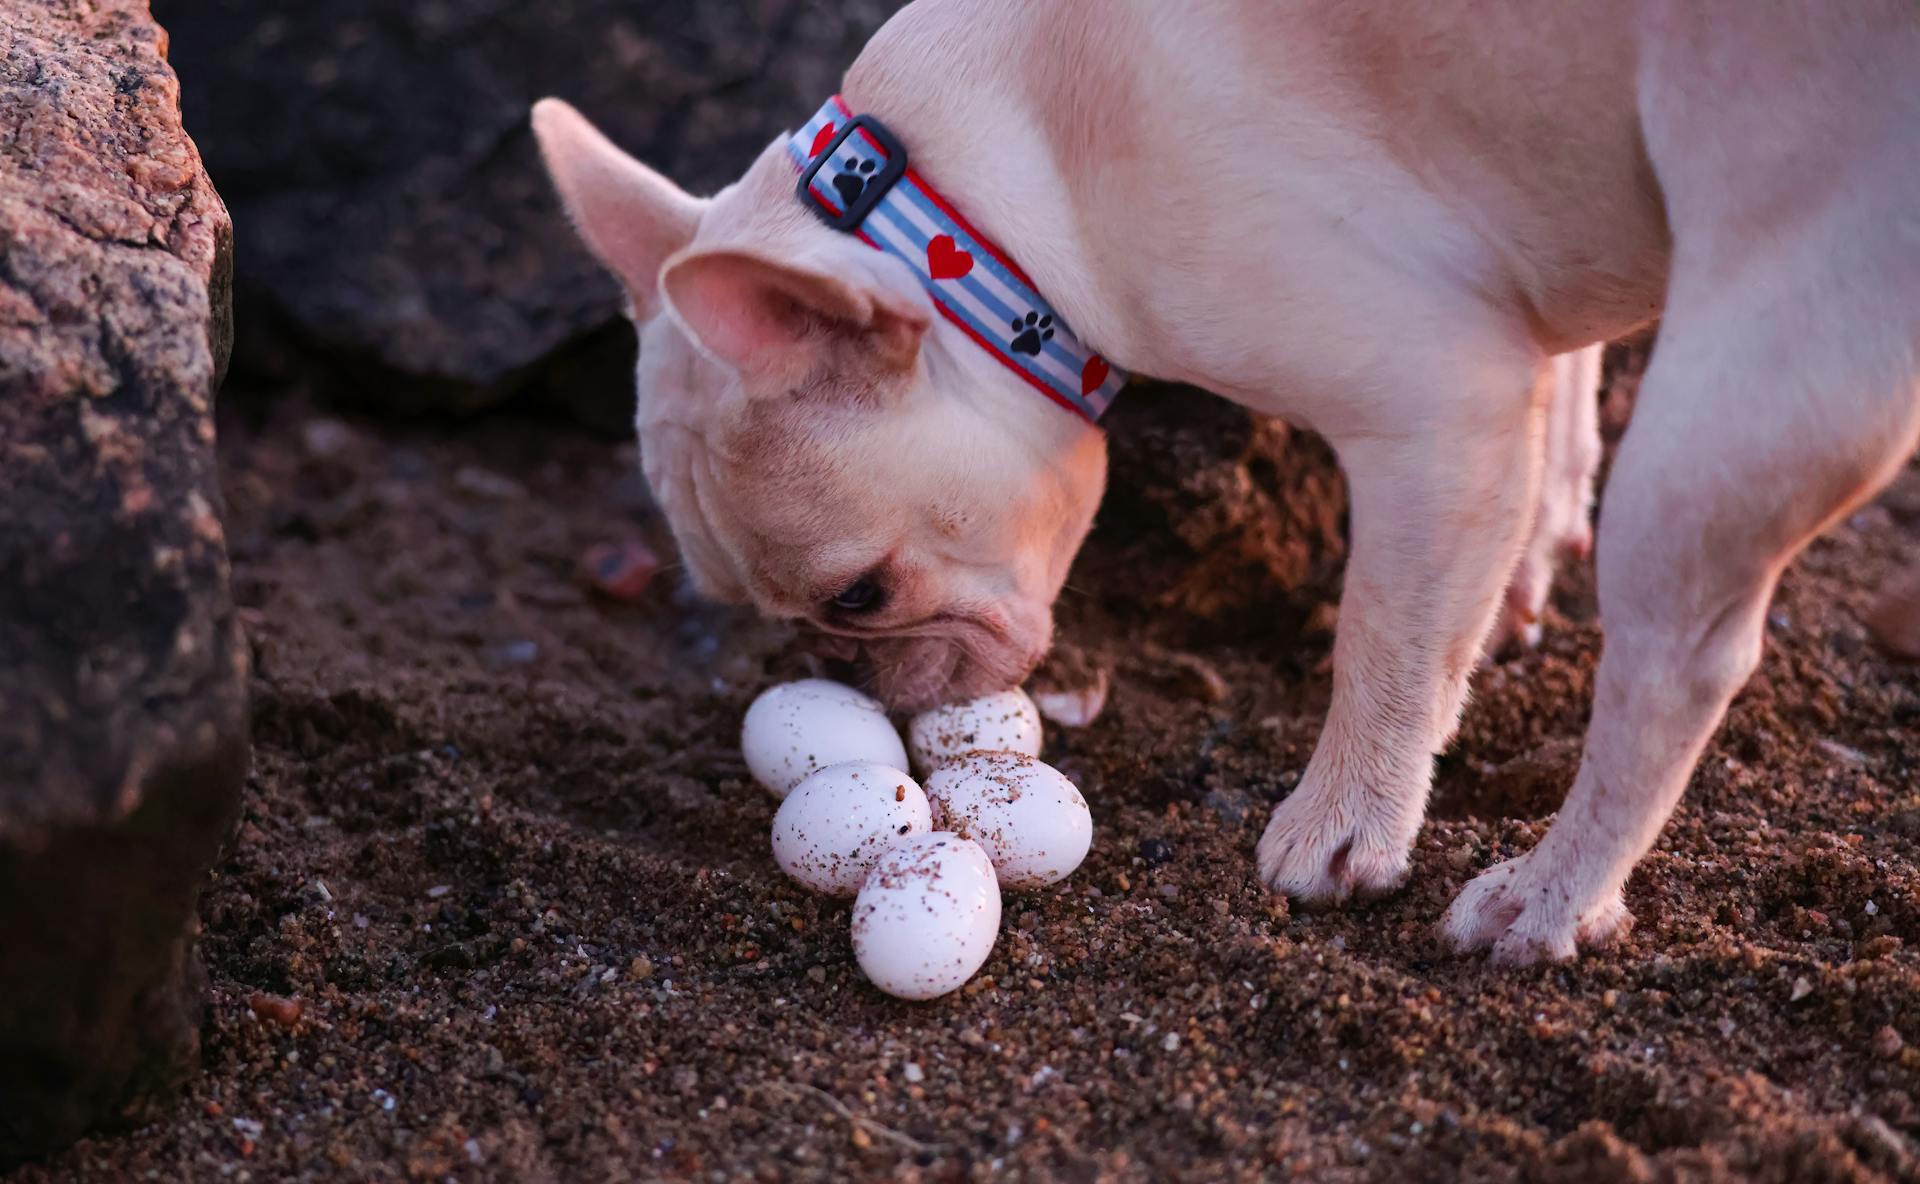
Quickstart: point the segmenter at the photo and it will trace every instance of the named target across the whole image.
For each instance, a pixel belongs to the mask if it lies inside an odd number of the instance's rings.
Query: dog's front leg
[[[1334,649],[1332,703],[1323,731],[1297,789],[1275,809],[1259,846],[1260,875],[1269,886],[1292,897],[1318,901],[1389,890],[1402,882],[1426,805],[1434,756],[1452,737],[1480,653],[1530,523],[1539,477],[1541,411],[1529,358],[1516,352],[1499,362],[1479,357],[1446,389],[1436,389],[1432,367],[1417,375],[1422,395],[1399,406],[1398,423],[1357,432],[1334,442],[1349,482],[1352,544]]]

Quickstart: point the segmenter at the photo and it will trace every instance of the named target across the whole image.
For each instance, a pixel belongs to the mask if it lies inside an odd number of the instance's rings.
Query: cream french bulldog
[[[955,247],[919,260],[876,227],[834,228],[892,161],[835,132],[832,106],[812,136],[782,137],[721,194],[696,199],[624,154],[561,102],[542,101],[533,120],[551,174],[586,243],[624,284],[641,337],[638,425],[646,471],[702,589],[861,643],[883,695],[906,708],[1017,683],[1048,649],[1051,604],[1090,522],[1105,479],[1102,438],[1062,386],[1027,368],[1056,352],[1096,383],[1110,366],[1197,385],[1319,431],[1337,450],[1350,484],[1352,545],[1334,653],[1333,701],[1315,754],[1258,845],[1260,875],[1277,891],[1318,901],[1400,884],[1426,804],[1433,758],[1454,734],[1473,669],[1496,624],[1525,636],[1558,551],[1583,547],[1593,456],[1591,346],[1664,318],[1614,470],[1596,548],[1605,645],[1584,756],[1562,812],[1536,848],[1473,879],[1444,919],[1451,940],[1507,963],[1567,957],[1629,924],[1621,887],[1672,811],[1707,740],[1759,658],[1767,604],[1781,571],[1809,539],[1887,482],[1920,437],[1920,13],[1909,0],[1598,0],[1598,4],[1234,0],[916,0],[877,34],[844,78],[844,112],[874,116],[904,149],[917,183],[963,217],[994,277],[1037,303],[1000,333],[943,288]],[[837,171],[831,191],[795,176],[823,165]]]

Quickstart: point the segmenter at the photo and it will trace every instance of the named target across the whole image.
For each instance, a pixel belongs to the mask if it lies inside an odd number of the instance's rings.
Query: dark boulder
[[[268,297],[297,344],[323,349],[335,367],[407,382],[351,383],[393,410],[471,410],[528,386],[600,427],[630,431],[632,335],[620,321],[617,291],[577,242],[549,190],[528,131],[528,106],[547,93],[570,99],[624,146],[696,191],[712,191],[736,177],[773,136],[811,113],[894,5],[883,1],[749,0],[745,2],[583,0],[504,5],[494,0],[338,0],[160,0],[157,12],[173,34],[188,120],[247,240],[238,280]]]
[[[0,77],[0,656],[0,1163],[68,1141],[96,1123],[138,1120],[194,1063],[204,992],[192,941],[195,900],[235,811],[246,765],[245,658],[230,599],[214,457],[212,401],[230,342],[230,221],[179,121],[177,81],[165,61],[166,40],[140,0],[55,0],[10,6]]]
[[[1083,596],[1069,596],[1061,603],[1068,614],[1110,608],[1121,617],[1145,607],[1156,633],[1182,645],[1268,634],[1291,638],[1338,592],[1338,568],[1345,554],[1345,487],[1332,452],[1320,438],[1193,388],[1138,381],[1125,390],[1103,423],[1109,433],[1109,487],[1091,535],[1069,579],[1073,586],[1098,594],[1096,606]]]
[[[1920,661],[1920,564],[1916,564],[1895,576],[1884,585],[1866,619],[1869,630],[1877,643],[1889,654],[1910,661]]]

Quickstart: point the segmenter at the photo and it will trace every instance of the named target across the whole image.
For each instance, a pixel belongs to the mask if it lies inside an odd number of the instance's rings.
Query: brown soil
[[[929,1004],[900,1003],[868,987],[851,958],[847,906],[809,897],[778,873],[766,846],[773,801],[745,778],[735,727],[756,689],[805,668],[782,631],[694,603],[661,580],[640,605],[598,603],[575,585],[575,558],[594,542],[663,538],[625,449],[542,423],[498,419],[455,431],[339,423],[289,399],[229,405],[223,440],[238,597],[253,635],[256,757],[242,826],[202,906],[214,993],[202,1076],[166,1121],[19,1171],[13,1184],[87,1180],[349,1180],[1116,1179],[1920,1180],[1920,679],[1866,643],[1859,617],[1920,528],[1874,506],[1818,545],[1785,582],[1763,668],[1705,758],[1682,810],[1628,887],[1639,924],[1623,947],[1564,966],[1505,973],[1443,949],[1433,922],[1472,873],[1533,843],[1572,774],[1598,643],[1588,573],[1573,573],[1543,650],[1484,672],[1458,746],[1443,760],[1411,887],[1388,900],[1322,914],[1292,913],[1255,884],[1250,859],[1266,811],[1299,777],[1327,698],[1328,613],[1235,636],[1158,620],[1153,640],[1125,641],[1146,614],[1084,589],[1065,603],[1066,670],[1113,669],[1110,708],[1086,731],[1052,730],[1045,755],[1079,782],[1096,812],[1097,844],[1085,867],[1058,888],[1010,897],[997,950],[964,993]]]

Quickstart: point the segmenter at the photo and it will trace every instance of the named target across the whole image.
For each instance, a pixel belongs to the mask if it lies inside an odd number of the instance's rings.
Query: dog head
[[[860,652],[873,691],[896,708],[910,710],[1018,684],[1044,655],[1052,634],[1052,603],[1090,523],[1106,477],[1104,439],[1095,428],[1037,395],[940,316],[906,264],[820,224],[793,196],[795,174],[778,142],[736,183],[711,199],[694,198],[623,152],[565,104],[549,98],[534,108],[534,126],[549,172],[585,244],[623,284],[640,338],[637,423],[644,469],[700,592],[814,626]]]

